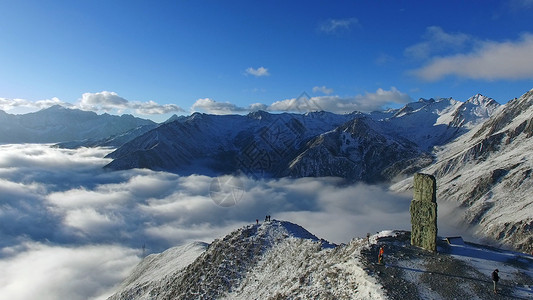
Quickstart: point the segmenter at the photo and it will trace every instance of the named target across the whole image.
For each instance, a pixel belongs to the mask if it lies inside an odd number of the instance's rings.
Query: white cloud
[[[54,105],[59,105],[67,107],[73,107],[73,105],[69,103],[62,101],[56,97],[51,98],[53,99],[49,99],[34,101],[30,101],[23,99],[16,99],[0,98],[0,110],[6,111],[10,111],[17,108],[27,108],[31,110],[34,109],[40,109],[47,108]]]
[[[81,109],[99,112],[100,111],[110,112],[115,110],[122,113],[125,110],[134,110],[139,114],[149,115],[170,113],[175,112],[183,112],[184,110],[178,106],[173,104],[169,104],[161,105],[153,101],[144,102],[134,101],[129,101],[121,97],[115,92],[104,91],[97,93],[84,93],[79,101],[78,105]]]
[[[104,112],[113,113],[127,113],[131,111],[141,115],[155,115],[179,112],[185,112],[182,108],[174,104],[159,104],[151,100],[146,102],[134,101],[130,101],[121,97],[116,92],[103,91],[98,93],[84,93],[77,103],[74,104],[62,101],[56,97],[49,99],[35,101],[31,101],[23,99],[16,99],[0,98],[0,110],[10,111],[22,108],[25,109],[23,112],[33,111],[47,108],[56,105],[60,105],[69,108],[86,110],[100,113]]]
[[[145,102],[136,102],[138,101],[131,102],[130,107],[140,114],[145,115],[154,115],[171,113],[180,112],[186,111],[177,105],[173,104],[164,104],[162,105],[150,100],[151,101]]]
[[[251,67],[250,67],[245,70],[245,74],[254,75],[252,76],[258,77],[269,76],[270,74],[268,71],[268,69],[261,66],[260,68],[255,69]]]
[[[211,114],[216,114],[220,115],[227,114],[235,114],[246,113],[261,110],[266,110],[267,106],[263,104],[257,103],[252,104],[247,107],[240,107],[234,104],[227,102],[218,102],[212,99],[208,98],[202,98],[204,99],[199,99],[193,104],[192,109],[194,111],[199,111]]]
[[[318,110],[312,108],[318,108],[321,110],[337,113],[349,113],[355,111],[368,112],[376,110],[381,110],[384,106],[394,104],[404,104],[412,101],[411,97],[395,88],[392,86],[390,90],[385,90],[380,88],[373,93],[367,93],[358,95],[351,97],[329,96],[312,97],[306,101],[302,101],[302,99],[293,98],[275,102],[267,108],[272,111],[300,111]]]
[[[490,41],[481,43],[479,47],[468,53],[434,58],[424,66],[411,72],[424,80],[432,81],[439,80],[446,76],[454,75],[460,77],[485,80],[508,80],[533,79],[533,34],[525,34],[517,41],[512,41],[500,42]]]
[[[235,114],[246,113],[261,110],[276,112],[287,112],[302,113],[314,111],[327,111],[335,113],[349,113],[355,111],[368,112],[382,109],[387,105],[408,103],[412,101],[411,97],[392,86],[390,90],[378,89],[373,94],[369,92],[351,97],[343,97],[330,95],[313,97],[308,97],[305,93],[299,97],[276,101],[269,105],[258,103],[253,104],[247,107],[240,107],[234,104],[227,102],[218,102],[209,98],[199,99],[192,106],[192,111],[200,111],[212,114]],[[323,86],[313,88],[314,92],[320,91],[326,93],[333,92],[333,90]]]
[[[84,93],[81,98],[79,104],[82,109],[98,111],[102,110],[106,111],[110,111],[113,109],[123,109],[127,108],[129,101],[119,96],[114,92],[103,91],[98,93]]]
[[[338,33],[342,31],[348,30],[354,25],[360,24],[357,18],[346,18],[344,19],[329,19],[319,24],[319,31],[322,32],[329,34],[334,34]]]
[[[328,95],[334,92],[334,90],[325,86],[316,86],[311,90],[315,93],[320,92],[324,94]]]
[[[232,114],[245,112],[249,111],[245,108],[236,106],[237,105],[227,102],[218,102],[209,98],[198,99],[193,105],[192,108],[193,111],[200,111],[205,112],[211,114]]]

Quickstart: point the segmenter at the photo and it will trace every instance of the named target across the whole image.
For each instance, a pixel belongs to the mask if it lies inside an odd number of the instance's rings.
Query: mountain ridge
[[[118,135],[142,126],[152,126],[156,124],[152,121],[135,117],[127,114],[121,116],[117,116],[106,114],[99,115],[94,112],[67,108],[59,105],[55,105],[39,111],[26,114],[16,115],[9,114],[4,112],[0,113],[0,143],[49,143],[68,142],[84,140],[97,140],[107,138],[114,135]]]
[[[344,116],[325,112],[315,112],[303,114],[272,114],[260,111],[245,115],[210,115],[195,113],[189,117],[165,124],[127,143],[108,155],[113,161],[105,167],[113,169],[146,168],[189,174],[199,170],[211,170],[210,175],[241,173],[255,177],[312,176],[339,176],[354,181],[379,182],[390,180],[405,171],[399,167],[414,164],[423,166],[428,163],[429,153],[434,146],[442,145],[468,131],[468,126],[482,122],[499,106],[493,99],[479,95],[466,106],[461,102],[448,98],[421,100],[408,104],[401,109],[367,114],[356,112]],[[364,140],[364,148],[380,149],[384,146],[395,150],[388,160],[380,161],[380,168],[369,173],[370,163],[366,164],[367,171],[356,174],[349,170],[360,168],[366,152],[357,154],[345,150],[354,148],[346,144],[348,135],[354,144]],[[373,131],[372,138],[366,139],[356,130]],[[313,166],[306,163],[317,158],[317,154],[321,159],[321,165]],[[328,145],[320,145],[328,140]],[[342,137],[340,132],[347,132]]]
[[[449,244],[439,237],[437,254],[410,245],[410,233],[405,231],[383,231],[365,238],[354,238],[348,244],[332,245],[319,239],[298,225],[285,221],[272,220],[259,224],[247,225],[232,232],[208,245],[196,243],[172,248],[160,254],[147,256],[108,300],[141,299],[291,299],[450,299],[467,296],[471,298],[490,299],[531,297],[533,289],[529,284],[533,275],[533,257],[526,255],[466,242]],[[495,267],[501,270],[500,295],[493,294],[490,274]],[[379,247],[385,248],[384,265],[375,263]],[[165,265],[164,271],[156,266]]]

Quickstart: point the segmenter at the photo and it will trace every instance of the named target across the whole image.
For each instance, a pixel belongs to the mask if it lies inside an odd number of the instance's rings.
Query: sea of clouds
[[[264,220],[265,215],[299,224],[317,236],[336,243],[349,242],[352,238],[387,229],[410,229],[409,206],[412,195],[400,195],[389,192],[386,187],[360,184],[348,184],[337,178],[267,179],[251,179],[245,176],[232,180],[197,175],[185,176],[148,170],[111,171],[103,168],[110,160],[104,157],[113,149],[98,148],[62,149],[36,144],[18,144],[14,145],[0,145],[0,271],[0,299],[106,299],[145,254],[160,252],[170,247],[196,241],[210,242],[242,226]],[[454,219],[439,216],[439,232],[457,230]],[[227,192],[236,205],[218,205],[219,196]],[[232,183],[235,190],[220,187],[217,182]],[[439,207],[439,212],[453,213],[453,209]]]

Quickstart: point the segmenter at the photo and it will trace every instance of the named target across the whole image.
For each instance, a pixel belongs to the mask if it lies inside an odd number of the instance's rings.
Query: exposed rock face
[[[436,181],[435,176],[419,173],[414,176],[414,195],[410,207],[412,229],[411,238],[411,244],[425,249],[431,251],[436,251],[437,231],[437,214],[436,191]]]

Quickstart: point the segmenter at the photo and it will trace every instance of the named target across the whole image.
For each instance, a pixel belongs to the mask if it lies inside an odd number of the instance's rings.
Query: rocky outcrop
[[[435,176],[419,173],[414,175],[414,195],[410,207],[412,231],[411,236],[411,244],[425,249],[431,251],[436,251],[437,235],[437,214],[436,191],[436,181]]]

